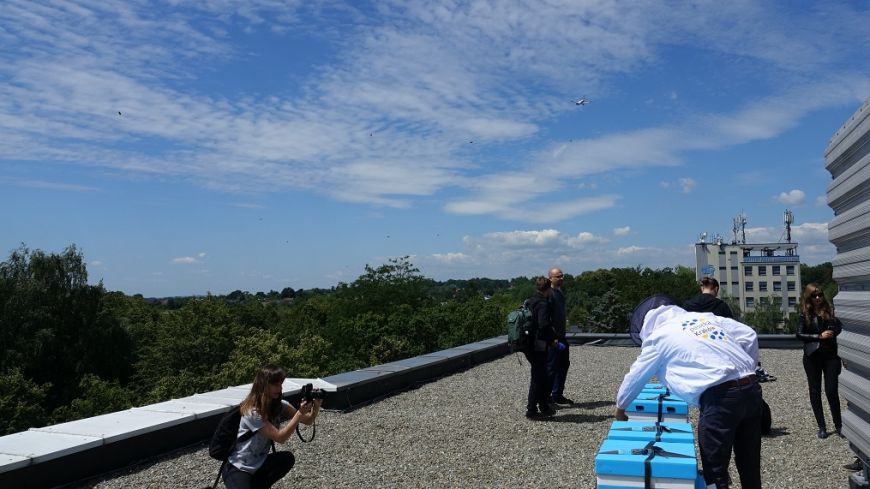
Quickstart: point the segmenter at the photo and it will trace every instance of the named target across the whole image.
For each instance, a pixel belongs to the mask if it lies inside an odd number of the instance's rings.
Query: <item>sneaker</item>
[[[542,408],[541,409],[541,415],[546,417],[555,415],[556,413],[554,406],[550,405],[547,406]]]
[[[818,438],[822,439],[826,439],[828,436],[828,434],[825,428],[821,428],[818,432]]]
[[[573,400],[570,399],[563,396],[558,396],[554,397],[554,402],[557,404],[564,404],[571,405],[575,404]]]
[[[860,459],[858,458],[857,457],[853,463],[843,465],[843,469],[844,468],[851,471],[858,471],[863,469],[863,465]]]

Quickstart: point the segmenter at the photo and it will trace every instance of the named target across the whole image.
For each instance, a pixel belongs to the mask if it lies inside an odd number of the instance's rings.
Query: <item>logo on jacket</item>
[[[683,331],[688,331],[695,336],[701,339],[728,341],[727,334],[705,318],[695,318],[683,321],[682,326]]]

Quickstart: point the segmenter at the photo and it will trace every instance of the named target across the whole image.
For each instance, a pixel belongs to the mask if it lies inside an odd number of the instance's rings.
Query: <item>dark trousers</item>
[[[536,412],[539,406],[543,411],[548,407],[550,391],[547,373],[547,351],[523,352],[531,366],[531,375],[527,400],[527,411]]]
[[[841,359],[836,355],[817,349],[813,354],[803,357],[803,364],[808,383],[810,402],[819,429],[826,429],[825,419],[822,407],[821,393],[822,383],[822,377],[824,374],[824,389],[829,405],[835,429],[840,429],[842,424],[840,404],[838,392],[838,377],[842,369]]]
[[[730,480],[728,472],[732,449],[743,489],[761,489],[760,463],[761,445],[762,396],[760,387],[754,380],[743,386],[727,386],[722,384],[707,389],[700,398],[700,414],[698,428],[698,441],[706,485],[715,484],[719,487],[726,487]]]
[[[566,345],[564,349],[560,351],[557,347],[549,349],[547,363],[547,369],[548,379],[551,387],[550,392],[554,399],[561,398],[564,394],[565,383],[570,363],[570,354],[568,344],[563,338],[561,342]]]
[[[253,474],[240,470],[231,464],[227,463],[224,470],[223,475],[224,484],[227,489],[265,489],[269,488],[276,482],[285,476],[292,468],[295,462],[294,455],[288,451],[282,451],[280,452],[270,453],[262,466]]]

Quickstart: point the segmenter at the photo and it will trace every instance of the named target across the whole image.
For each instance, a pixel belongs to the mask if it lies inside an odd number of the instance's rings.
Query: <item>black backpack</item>
[[[255,434],[255,432],[247,432],[239,438],[238,433],[241,417],[241,413],[239,408],[234,408],[222,417],[211,439],[209,446],[209,455],[216,460],[223,461],[227,459],[235,445],[239,441],[245,441]]]
[[[238,437],[238,432],[241,420],[241,412],[239,407],[235,407],[222,417],[217,426],[209,444],[209,456],[222,462],[215,480],[211,486],[208,486],[204,489],[212,489],[216,488],[222,474],[223,469],[227,462],[228,458],[236,444],[247,440],[256,434],[257,432],[249,431]],[[274,442],[271,442],[271,449],[273,453],[276,451]]]

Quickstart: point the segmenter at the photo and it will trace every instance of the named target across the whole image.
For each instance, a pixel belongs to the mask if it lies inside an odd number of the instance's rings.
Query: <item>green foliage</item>
[[[506,314],[535,293],[532,279],[523,276],[504,281],[479,278],[438,283],[422,276],[406,255],[376,267],[366,265],[363,274],[350,284],[340,284],[333,289],[301,289],[251,293],[237,290],[224,297],[178,297],[157,300],[105,291],[101,285],[89,286],[83,256],[73,245],[57,255],[20,247],[0,267],[0,427],[6,433],[53,421],[64,421],[250,382],[257,369],[268,362],[283,366],[291,377],[321,377],[457,346],[504,334]],[[569,322],[594,331],[624,331],[631,311],[640,300],[656,292],[667,292],[680,302],[698,292],[693,270],[683,267],[656,270],[638,267],[594,270],[576,276],[566,275],[564,287]],[[751,317],[762,330],[775,322],[760,309]],[[822,287],[837,287],[831,281]]]
[[[46,398],[52,384],[39,384],[26,377],[19,368],[12,368],[0,374],[0,436],[24,430],[34,426],[43,426],[48,419],[48,414],[44,407]]]
[[[753,327],[757,333],[769,334],[774,333],[778,333],[784,321],[784,316],[780,304],[775,303],[770,297],[761,297],[755,306],[753,311],[744,313],[743,318],[744,323]]]
[[[133,406],[133,396],[131,392],[120,386],[117,381],[105,381],[92,374],[84,374],[79,383],[79,395],[70,404],[62,406],[55,410],[52,417],[54,422],[63,422],[128,409]]]

